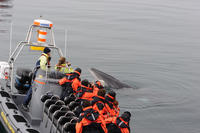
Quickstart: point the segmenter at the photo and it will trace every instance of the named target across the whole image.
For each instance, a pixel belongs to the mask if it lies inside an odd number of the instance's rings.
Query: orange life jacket
[[[73,80],[68,78],[70,77],[68,76],[74,75],[71,73],[67,73],[66,76],[59,80],[59,84],[62,85],[63,85],[67,82],[72,83]]]
[[[75,95],[77,92],[78,87],[82,86],[81,85],[81,81],[77,78],[75,78],[72,83],[72,87]]]
[[[91,98],[95,96],[94,95],[92,92],[85,92],[81,98],[79,99],[84,99],[90,101],[94,100]]]
[[[71,73],[67,73],[66,76],[59,80],[59,84],[62,85],[66,83],[66,82],[71,83],[77,78],[79,78],[80,74],[78,71],[75,71]],[[74,84],[74,86],[75,86],[75,85]]]
[[[77,91],[77,96],[76,94],[77,98],[82,99],[88,100],[91,101],[93,96],[94,96],[93,93],[93,88],[88,87],[83,85],[80,85],[82,86],[78,88]]]
[[[129,128],[128,122],[124,121],[121,117],[110,117],[105,119],[106,124],[111,123],[115,124],[121,131],[123,133],[130,133]]]
[[[108,111],[109,115],[110,116],[112,117],[117,116],[118,118],[119,114],[119,108],[115,106],[113,102],[115,101],[115,98],[108,94],[106,96],[106,101],[107,105],[106,103],[105,105]]]
[[[97,94],[99,90],[99,88],[94,85],[93,90],[93,95],[96,96],[97,96]]]
[[[99,89],[103,89],[103,86],[102,86],[100,81],[96,81],[93,87],[93,90],[94,96],[97,96],[97,94],[99,90]]]
[[[119,116],[120,108],[116,105],[112,106],[114,107],[115,115],[116,116],[118,117]]]
[[[117,117],[119,118],[119,122],[117,118],[116,120],[116,123],[117,125],[120,129],[122,133],[129,133],[130,132],[129,129],[128,122],[124,121],[121,117]]]
[[[106,124],[102,117],[99,115],[98,111],[95,110],[91,107],[93,106],[88,106],[90,107],[87,107],[83,109],[83,113],[80,114],[79,120],[76,124],[76,133],[82,133],[83,126],[87,126],[93,123],[101,123],[101,126],[105,133],[107,133]]]
[[[105,102],[105,98],[100,96],[94,96],[92,102],[91,101],[93,108],[93,109],[97,110],[103,118],[107,118],[108,116],[108,111],[105,105],[106,103]]]

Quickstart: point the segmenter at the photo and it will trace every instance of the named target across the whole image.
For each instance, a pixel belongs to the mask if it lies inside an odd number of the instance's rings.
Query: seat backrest
[[[46,95],[42,95],[41,100],[43,103],[47,100],[50,99],[52,99],[50,98],[54,95],[44,94]]]
[[[68,117],[75,116],[75,115],[72,111],[68,111],[65,116]]]
[[[61,127],[62,126],[66,123],[71,121],[72,118],[73,120],[73,116],[67,116],[69,117],[63,116],[59,118],[58,123]]]
[[[57,100],[53,100],[49,99],[45,101],[45,107],[48,108],[51,106],[49,105],[55,104]]]
[[[61,110],[57,111],[54,113],[54,119],[58,120],[61,116],[66,116],[64,115],[68,112],[66,111],[59,111]]]
[[[65,103],[63,101],[59,100],[54,104],[57,105],[65,105]]]
[[[71,101],[73,102],[69,102],[71,103],[68,105],[70,109],[71,110],[72,110],[76,107],[80,105],[80,103],[79,102]]]
[[[60,108],[63,106],[61,105],[52,105],[49,107],[49,111],[47,111],[51,114],[52,114],[56,111],[61,109]]]

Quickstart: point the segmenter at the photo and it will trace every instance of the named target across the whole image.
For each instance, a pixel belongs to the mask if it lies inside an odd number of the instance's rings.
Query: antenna
[[[9,58],[11,56],[12,46],[12,25],[13,25],[11,21],[10,34],[10,45],[9,54]]]

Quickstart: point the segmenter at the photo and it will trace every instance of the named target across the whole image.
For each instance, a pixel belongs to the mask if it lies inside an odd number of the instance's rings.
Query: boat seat
[[[46,94],[41,96],[41,101],[44,103],[46,100],[51,99],[51,98],[53,95]]]
[[[71,112],[75,112],[73,113],[78,117],[82,111],[83,111],[81,106],[79,106],[75,107],[75,109]]]
[[[57,105],[65,105],[65,103],[63,101],[59,100],[54,104]]]
[[[72,111],[68,111],[65,116],[68,117],[75,116],[75,115]]]
[[[64,106],[62,105],[51,105],[49,108],[48,112],[48,116],[50,119],[51,120],[52,120],[53,114],[55,111],[59,110]]]
[[[54,95],[50,98],[53,100],[59,100],[60,99],[59,96],[55,95]]]
[[[59,110],[62,111],[69,111],[70,110],[68,106],[64,106]]]
[[[76,125],[77,124],[68,122],[64,124],[66,125],[63,126],[63,130],[62,133],[70,133],[68,132],[72,133],[76,133]]]
[[[53,120],[52,120],[55,126],[57,124],[58,120],[61,116],[65,116],[65,114],[69,111],[63,111],[60,110],[56,111],[53,115]]]
[[[57,125],[57,129],[61,132],[64,124],[71,121],[72,120],[74,116],[70,116],[66,117],[67,116],[61,116],[58,120]]]
[[[70,97],[65,97],[64,101],[67,106],[70,102],[75,101],[76,97],[73,95],[68,96]]]
[[[77,123],[78,121],[78,117],[73,117],[75,118],[71,119],[70,123]]]
[[[44,106],[45,104],[44,108],[44,112],[47,113],[48,113],[48,110],[51,105],[55,104],[57,100],[55,100],[49,99],[45,101]]]
[[[72,110],[76,107],[80,105],[80,103],[79,102],[71,101],[73,102],[69,102],[71,103],[68,105],[70,109],[71,110]]]

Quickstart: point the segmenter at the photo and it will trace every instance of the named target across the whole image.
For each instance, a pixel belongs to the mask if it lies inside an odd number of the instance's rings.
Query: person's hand
[[[69,62],[67,62],[68,67],[72,66],[71,65],[71,63]]]
[[[49,55],[48,60],[49,61],[51,61],[51,57]]]

